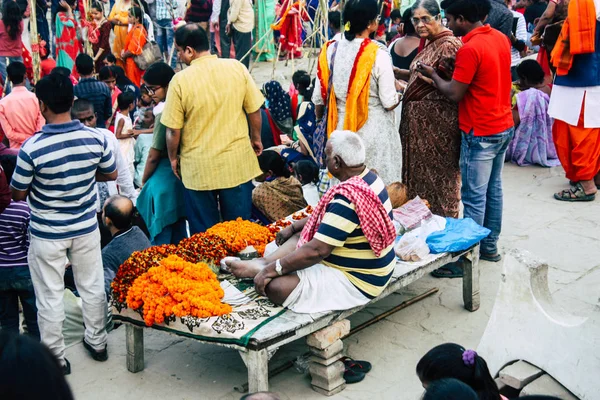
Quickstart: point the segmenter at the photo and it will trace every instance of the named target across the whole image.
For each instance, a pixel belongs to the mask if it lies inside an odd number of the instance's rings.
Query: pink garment
[[[380,256],[381,252],[391,245],[394,241],[396,237],[396,231],[394,226],[390,217],[378,196],[364,180],[358,175],[330,188],[318,203],[302,231],[300,239],[297,246],[298,248],[311,240],[317,232],[322,219],[326,212],[326,208],[336,195],[342,195],[355,205],[355,210],[359,220],[361,228],[370,245],[376,257]]]
[[[35,95],[29,91],[23,86],[18,86],[13,88],[12,92],[7,96],[0,100],[0,124],[9,142],[11,149],[19,149],[25,140],[32,136],[42,128],[45,123],[45,121],[40,111],[38,100]]]
[[[17,57],[22,55],[22,37],[21,33],[23,29],[23,24],[21,21],[20,31],[15,40],[11,39],[5,27],[4,23],[0,19],[0,56],[9,57]]]

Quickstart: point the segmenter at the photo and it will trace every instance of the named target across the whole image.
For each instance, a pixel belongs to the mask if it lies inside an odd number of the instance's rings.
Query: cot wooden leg
[[[248,383],[249,393],[253,393],[263,391],[268,391],[269,386],[268,381],[268,353],[266,349],[265,349],[255,351],[250,349],[245,356],[245,360],[248,371]]]
[[[126,338],[127,360],[127,368],[129,372],[136,373],[144,370],[144,351],[143,328],[125,323],[126,327]]]
[[[469,257],[464,257],[463,268],[464,273],[463,280],[463,293],[464,307],[471,312],[478,310],[480,306],[480,289],[479,284],[480,279],[479,258],[479,246],[477,246],[470,252]]]

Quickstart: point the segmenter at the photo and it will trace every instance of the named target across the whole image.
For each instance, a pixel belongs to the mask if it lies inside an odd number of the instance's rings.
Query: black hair
[[[141,8],[137,6],[132,6],[129,10],[129,15],[130,15],[136,19],[138,19],[141,24],[143,21],[143,13]]]
[[[91,8],[100,12],[104,15],[104,8],[101,2],[95,1],[92,4]]]
[[[16,164],[18,156],[10,153],[9,154],[3,155],[0,159],[0,164],[3,170],[5,175],[6,181],[10,184],[14,172],[16,168]]]
[[[206,32],[203,28],[196,24],[188,24],[176,30],[175,35],[175,41],[178,46],[183,49],[189,47],[198,52],[208,51],[210,47],[209,40]]]
[[[473,365],[469,365],[463,361],[463,355],[466,350],[462,346],[452,343],[446,343],[433,348],[418,362],[416,369],[417,375],[422,382],[430,383],[445,378],[455,378],[470,386],[478,395],[480,400],[500,400],[500,394],[497,386],[489,371],[487,364],[483,358],[476,354]]]
[[[7,32],[11,40],[16,40],[21,34],[23,29],[21,25],[22,21],[22,12],[20,8],[15,1],[5,0],[2,9],[2,22],[4,23],[6,32]]]
[[[110,218],[114,227],[120,230],[130,228],[132,225],[134,213],[134,208],[132,203],[131,206],[128,210],[123,210],[116,205],[117,201],[116,200],[124,199],[128,200],[125,196],[115,195],[108,198],[104,205],[104,215],[106,218]]]
[[[114,78],[116,81],[116,76],[115,72],[112,67],[108,66],[105,66],[100,69],[98,76],[99,80],[103,81]]]
[[[545,74],[542,68],[539,63],[535,60],[528,59],[522,61],[517,67],[517,73],[520,79],[525,80],[531,84],[542,84],[545,79]]]
[[[263,172],[272,171],[275,176],[288,178],[292,175],[289,170],[286,166],[285,162],[281,156],[276,152],[272,150],[265,150],[258,158],[259,166]]]
[[[0,331],[0,392],[3,400],[40,399],[49,400],[73,400],[74,398],[58,361],[46,346],[27,335],[20,335],[5,331]]]
[[[433,17],[439,15],[441,11],[440,6],[436,0],[418,0],[412,5],[411,9],[412,13],[419,8],[423,8],[424,9]]]
[[[130,86],[137,86],[127,77],[123,68],[117,65],[114,65],[109,67],[112,71],[113,75],[115,78],[117,87],[123,92],[127,91],[127,87]]]
[[[35,93],[38,99],[42,102],[55,114],[62,114],[68,112],[71,108],[74,100],[73,85],[69,77],[58,71],[53,70],[49,75],[41,79],[35,86]]]
[[[117,61],[115,55],[111,53],[110,53],[106,55],[105,59],[106,61],[114,64]]]
[[[12,83],[16,85],[21,84],[25,80],[26,70],[25,65],[21,62],[11,62],[6,69],[8,78]]]
[[[75,8],[75,0],[65,0],[65,1],[71,8],[73,11]],[[59,4],[58,7],[58,12],[66,12],[67,10],[67,9]]]
[[[409,8],[403,13],[402,17],[402,21],[404,25],[404,26],[403,30],[405,35],[409,35],[413,34],[417,31],[416,30],[412,22],[412,10],[413,9]]]
[[[339,31],[341,28],[341,13],[338,11],[331,11],[329,12],[328,13],[328,19],[329,23],[334,29]]]
[[[477,394],[467,385],[459,380],[449,378],[451,379],[442,379],[429,383],[426,392],[422,398],[422,400],[478,400]]]
[[[309,101],[312,96],[312,82],[309,74],[306,71],[300,70],[294,73],[292,77],[292,82],[293,80],[294,85],[298,91],[304,98],[308,98]]]
[[[119,94],[117,98],[118,108],[121,112],[123,110],[127,110],[135,101],[135,94],[131,92],[127,91],[120,94]]]
[[[86,111],[90,110],[93,112],[95,111],[93,103],[86,99],[81,98],[77,98],[79,99],[75,100],[71,109],[71,115],[73,119],[77,119],[77,116],[82,113]]]
[[[391,31],[387,32],[387,30],[385,34],[386,36],[386,41],[389,45],[393,39],[398,35],[398,32],[394,31]]]
[[[71,74],[71,70],[65,67],[56,67],[50,72],[53,74],[57,74],[70,78]]]
[[[343,11],[343,19],[350,24],[349,29],[344,32],[345,38],[350,41],[354,39],[356,35],[368,28],[372,21],[376,20],[379,14],[378,5],[377,0],[350,0],[346,5]]]
[[[80,53],[76,58],[75,63],[76,69],[79,75],[86,76],[92,75],[94,71],[94,61],[92,57],[85,53]]]
[[[140,93],[143,94],[149,94],[149,90],[147,85],[144,83],[143,82],[140,86]]]
[[[143,76],[143,80],[149,85],[154,86],[167,87],[175,74],[175,73],[171,66],[166,63],[161,61],[154,63],[148,67]]]
[[[444,10],[445,14],[449,14],[456,18],[462,16],[467,21],[471,23],[476,23],[481,21],[489,14],[491,7],[489,0],[442,0],[441,6]]]
[[[393,21],[396,19],[402,19],[402,15],[400,9],[393,9],[390,14],[390,18],[392,22]]]
[[[319,170],[318,166],[314,162],[307,160],[300,160],[294,165],[294,169],[297,176],[301,177],[301,184],[303,185],[311,183],[317,183],[319,178]]]

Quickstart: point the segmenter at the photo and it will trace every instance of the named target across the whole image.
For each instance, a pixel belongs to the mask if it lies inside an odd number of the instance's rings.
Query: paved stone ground
[[[362,383],[351,385],[334,399],[418,399],[423,390],[414,372],[416,364],[422,355],[432,347],[445,342],[457,342],[469,348],[476,348],[489,318],[499,282],[502,263],[497,264],[482,262],[481,291],[481,309],[472,314],[462,308],[461,280],[442,280],[426,277],[397,293],[353,316],[351,320],[353,326],[435,286],[440,289],[438,293],[389,317],[345,340],[345,350],[352,358],[370,360],[375,367]],[[504,228],[500,244],[505,249],[516,247],[526,249],[549,261],[551,265],[549,275],[550,287],[556,299],[575,313],[586,314],[597,302],[600,283],[600,199],[591,203],[570,204],[552,200],[552,194],[564,188],[566,183],[562,168],[519,167],[507,164],[504,173],[505,191]],[[80,344],[66,350],[73,371],[68,379],[78,400],[113,399],[238,399],[241,395],[232,389],[247,380],[246,368],[236,351],[202,344],[160,332],[145,331],[146,369],[133,375],[126,370],[125,328],[120,328],[109,335],[110,359],[105,363],[93,362]],[[271,389],[285,399],[320,399],[324,398],[311,390],[308,376],[290,369],[271,379]],[[282,364],[307,351],[304,340],[283,347],[271,360],[271,367]],[[254,74],[260,83],[271,77],[271,68],[264,64]],[[278,79],[289,78],[289,70],[278,72]]]

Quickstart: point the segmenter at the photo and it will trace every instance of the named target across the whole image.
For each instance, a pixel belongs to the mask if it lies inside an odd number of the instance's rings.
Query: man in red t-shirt
[[[511,83],[511,44],[505,35],[483,23],[490,10],[489,0],[444,0],[441,4],[450,27],[456,36],[461,36],[464,44],[457,52],[453,79],[449,81],[443,80],[432,67],[422,64],[417,64],[417,70],[423,75],[432,79],[439,90],[450,99],[459,103],[459,126],[462,132],[462,138],[460,162],[462,181],[461,195],[464,206],[464,217],[472,219],[491,230],[490,235],[481,242],[481,259],[496,262],[500,260],[497,244],[501,229],[503,200],[501,175],[506,150],[514,132],[510,101]]]

